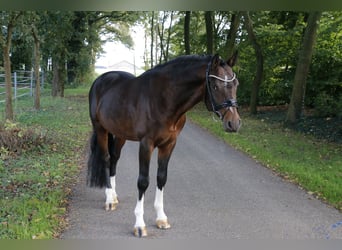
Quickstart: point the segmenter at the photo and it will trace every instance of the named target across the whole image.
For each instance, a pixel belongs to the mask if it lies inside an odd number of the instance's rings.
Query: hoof
[[[156,224],[159,229],[169,229],[171,226],[168,222],[167,220],[158,220],[157,219]]]
[[[108,211],[112,211],[116,210],[116,206],[119,202],[117,196],[115,197],[113,197],[113,201],[109,202],[110,203],[105,203],[105,210]]]
[[[112,211],[116,210],[116,204],[118,203],[106,203],[105,206],[105,210],[108,211]]]
[[[140,238],[142,237],[146,237],[147,235],[147,231],[146,227],[141,227],[143,228],[139,227],[135,227],[134,230],[134,232],[133,232],[135,236]]]
[[[116,205],[120,202],[119,201],[117,197],[118,196],[114,197],[113,198],[113,204]]]

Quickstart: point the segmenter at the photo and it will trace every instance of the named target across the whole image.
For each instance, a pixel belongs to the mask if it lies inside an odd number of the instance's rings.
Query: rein
[[[214,78],[219,80],[225,83],[225,88],[227,85],[227,83],[233,82],[236,78],[236,74],[234,73],[232,78],[228,79],[226,75],[224,79],[218,76],[210,74],[209,73],[211,66],[211,61],[210,61],[207,68],[206,73],[206,84],[207,90],[212,107],[213,111],[214,112],[218,115],[221,120],[223,120],[224,116],[227,113],[221,114],[220,109],[227,109],[231,107],[238,107],[238,105],[237,100],[233,99],[228,99],[224,101],[224,102],[220,104],[216,104],[216,101],[214,100],[212,92],[210,86],[210,78]]]

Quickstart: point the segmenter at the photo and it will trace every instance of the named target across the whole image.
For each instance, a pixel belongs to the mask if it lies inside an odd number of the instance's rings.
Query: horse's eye
[[[218,88],[219,87],[215,84],[213,84],[213,89],[216,91]]]

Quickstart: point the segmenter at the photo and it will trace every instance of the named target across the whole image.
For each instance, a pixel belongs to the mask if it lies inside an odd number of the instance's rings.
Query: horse
[[[138,194],[136,206],[134,210],[135,218],[133,234],[138,237],[148,236],[144,217],[144,195],[149,185],[149,168],[151,155],[155,148],[158,148],[157,184],[154,203],[156,214],[156,226],[160,229],[167,229],[171,227],[164,210],[163,197],[164,189],[167,179],[168,164],[172,153],[175,147],[177,138],[186,122],[186,112],[203,99],[208,110],[214,112],[221,119],[225,132],[237,132],[241,125],[236,94],[239,82],[232,68],[235,64],[237,59],[237,51],[226,62],[218,54],[205,56],[193,55],[181,56],[153,68],[136,77],[126,72],[116,71],[105,73],[97,78],[93,83],[89,92],[89,110],[93,131],[90,141],[90,152],[88,162],[88,169],[87,184],[91,187],[105,188],[105,210],[115,210],[118,200],[115,188],[116,165],[120,157],[121,150],[127,140],[139,141],[139,173],[137,182]]]

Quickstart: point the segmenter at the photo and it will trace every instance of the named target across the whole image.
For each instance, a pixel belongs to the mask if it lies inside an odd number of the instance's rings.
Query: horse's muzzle
[[[241,124],[241,119],[236,119],[238,120],[231,120],[223,121],[223,126],[225,131],[228,132],[238,132],[239,128],[240,130]]]
[[[238,111],[236,107],[229,107],[226,111],[224,115],[222,120],[223,124],[223,127],[226,132],[238,132],[241,126],[241,120]]]

